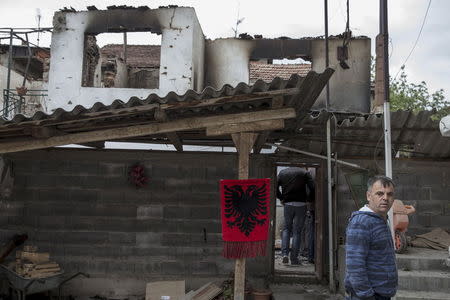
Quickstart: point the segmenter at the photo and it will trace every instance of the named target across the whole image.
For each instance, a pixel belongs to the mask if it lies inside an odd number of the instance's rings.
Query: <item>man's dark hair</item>
[[[372,177],[368,180],[367,185],[367,190],[370,191],[372,187],[375,183],[379,181],[385,188],[389,186],[395,187],[394,183],[391,178],[382,175],[378,175],[373,177]]]

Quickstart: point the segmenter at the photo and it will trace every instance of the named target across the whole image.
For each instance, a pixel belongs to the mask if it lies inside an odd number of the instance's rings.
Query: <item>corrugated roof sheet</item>
[[[384,156],[383,114],[366,114],[354,115],[316,111],[309,114],[301,123],[298,138],[291,139],[289,143],[296,146],[300,149],[307,149],[316,153],[326,154],[325,126],[328,116],[333,115],[334,124],[332,132],[332,151],[337,153],[339,157],[377,157]],[[396,111],[391,113],[391,133],[392,147],[395,152],[401,151],[403,156],[439,158],[450,158],[450,138],[442,137],[439,130],[439,122],[431,119],[433,112],[427,111],[416,113],[409,111]]]
[[[266,83],[260,80],[251,86],[242,82],[235,87],[225,85],[220,91],[209,87],[198,93],[190,89],[183,95],[178,95],[173,92],[168,93],[164,98],[152,93],[144,100],[134,97],[126,101],[117,100],[107,106],[99,102],[88,108],[78,105],[71,112],[59,108],[50,114],[38,112],[31,117],[17,115],[11,120],[0,120],[0,150],[4,152],[13,151],[7,146],[16,141],[22,145],[34,142],[40,145],[33,148],[48,146],[42,139],[48,139],[58,136],[92,132],[108,129],[113,129],[138,125],[145,125],[163,122],[155,117],[155,112],[160,109],[164,111],[170,121],[189,118],[201,118],[210,116],[271,110],[274,97],[283,97],[282,108],[290,107],[295,109],[297,116],[303,117],[310,109],[315,100],[334,71],[328,68],[324,73],[309,72],[305,78],[293,74],[289,80],[275,78],[271,83]],[[229,135],[220,138],[207,136],[204,129],[199,128],[195,130],[179,132],[181,140],[206,141],[212,145],[221,145],[232,143]],[[127,139],[167,143],[167,139],[164,134],[155,136],[140,136],[137,132],[135,136],[127,135]],[[83,142],[98,141],[102,136],[96,133],[87,137],[83,135]],[[52,146],[61,145],[63,138],[53,141]]]

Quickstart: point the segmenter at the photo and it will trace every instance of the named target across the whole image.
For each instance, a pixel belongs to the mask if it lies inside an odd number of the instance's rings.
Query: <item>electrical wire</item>
[[[417,37],[413,46],[407,57],[396,74],[394,78],[394,80],[395,80],[402,69],[402,67],[406,65],[406,63],[410,57],[414,50],[418,42],[425,24],[429,10],[432,0],[429,0],[428,6],[427,7],[426,12],[424,16],[422,24]]]

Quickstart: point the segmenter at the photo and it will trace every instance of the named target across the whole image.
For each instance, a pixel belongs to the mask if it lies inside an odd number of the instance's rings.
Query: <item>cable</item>
[[[410,52],[405,60],[396,74],[394,78],[394,80],[395,80],[402,69],[402,67],[406,65],[406,63],[410,57],[416,46],[420,37],[426,20],[429,10],[432,0],[429,0],[429,1],[425,15],[419,32],[415,42]]]

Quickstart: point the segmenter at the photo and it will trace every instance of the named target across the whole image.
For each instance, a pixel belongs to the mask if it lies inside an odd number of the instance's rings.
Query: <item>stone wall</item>
[[[27,243],[37,245],[41,251],[50,251],[51,259],[61,264],[65,271],[70,274],[80,271],[90,274],[92,279],[75,279],[64,290],[65,294],[92,296],[97,295],[116,298],[145,295],[145,282],[166,279],[186,279],[188,287],[194,288],[205,282],[227,277],[234,269],[234,261],[222,258],[220,210],[218,187],[219,179],[237,178],[237,155],[216,153],[186,153],[142,151],[104,151],[72,149],[55,149],[44,151],[33,151],[7,155],[13,162],[15,181],[12,198],[1,201],[0,219],[1,223],[0,237],[3,242],[15,233],[27,232],[29,236]],[[266,278],[271,269],[272,246],[268,246],[269,253],[266,257],[247,260],[247,278]],[[129,168],[137,161],[144,165],[149,179],[147,187],[137,189],[127,181]],[[251,162],[251,177],[270,177],[275,169],[261,156],[254,156]]]

